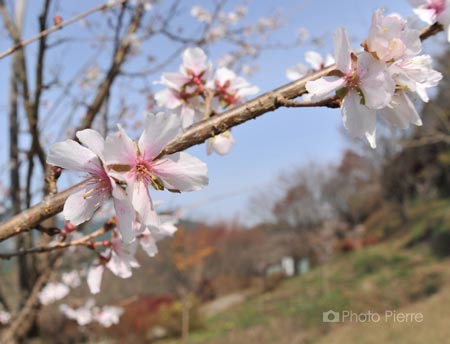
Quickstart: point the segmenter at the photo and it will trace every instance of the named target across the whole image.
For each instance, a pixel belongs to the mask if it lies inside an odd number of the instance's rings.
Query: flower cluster
[[[157,231],[151,231],[147,228],[138,235],[135,241],[131,243],[125,243],[119,239],[120,235],[117,231],[113,231],[113,237],[108,248],[103,252],[98,254],[98,258],[88,270],[87,275],[87,283],[92,294],[96,294],[100,292],[101,282],[105,268],[109,269],[115,276],[125,279],[131,277],[133,268],[139,268],[140,266],[135,257],[138,245],[146,252],[149,257],[153,257],[158,253],[156,242],[166,237],[173,235],[177,229],[175,226],[177,218],[167,215],[160,216],[161,223]]]
[[[156,93],[155,98],[159,106],[164,107],[177,112],[181,116],[183,128],[187,128],[196,122],[210,117],[232,107],[244,103],[247,96],[254,95],[259,91],[257,87],[252,86],[243,78],[238,76],[232,71],[224,67],[217,69],[213,74],[212,65],[201,48],[190,48],[183,52],[183,62],[178,73],[164,73],[159,83],[168,87]],[[226,155],[235,142],[230,131],[227,131],[208,140],[207,149],[208,154],[215,152],[221,155]]]
[[[63,216],[74,225],[78,225],[90,219],[98,208],[108,200],[112,198],[116,214],[119,239],[129,244],[148,232],[159,233],[166,230],[156,211],[148,190],[148,185],[158,190],[167,190],[177,192],[198,190],[207,185],[208,181],[206,164],[184,152],[163,156],[159,156],[164,147],[181,132],[181,123],[178,115],[159,113],[147,115],[144,130],[138,141],[133,141],[119,125],[117,132],[104,139],[97,131],[90,129],[79,131],[77,137],[80,143],[73,140],[68,140],[54,144],[51,148],[47,159],[48,163],[70,170],[78,171],[86,174],[86,182],[69,196],[64,206]]]
[[[75,320],[81,326],[85,326],[93,322],[98,322],[102,326],[108,328],[113,325],[119,323],[120,316],[123,314],[124,310],[120,307],[107,305],[102,307],[95,306],[95,300],[89,298],[84,306],[77,308],[73,308],[64,303],[59,306],[60,311],[69,319]]]
[[[67,296],[70,292],[70,288],[66,284],[58,282],[52,282],[48,284],[42,289],[38,295],[39,300],[42,305],[48,305],[60,300]]]
[[[319,71],[325,68],[334,64],[335,62],[334,58],[329,54],[326,55],[325,59],[318,53],[314,51],[307,51],[305,54],[305,61],[311,66],[313,71]],[[286,77],[290,80],[296,80],[302,78],[311,70],[305,65],[301,63],[287,69],[286,73]]]
[[[377,9],[373,16],[368,38],[363,44],[364,51],[357,53],[351,48],[347,32],[341,28],[335,34],[335,56],[337,71],[330,75],[307,83],[306,88],[313,101],[319,99],[335,91],[342,100],[342,113],[344,125],[353,137],[366,137],[372,148],[376,148],[376,118],[378,113],[389,124],[404,129],[408,128],[410,124],[421,125],[422,122],[411,100],[411,94],[416,93],[425,103],[429,100],[426,89],[436,85],[442,77],[441,73],[432,69],[432,61],[430,55],[419,55],[422,48],[418,31],[409,27],[407,21],[395,14],[383,16],[383,9]]]
[[[152,230],[147,228],[139,233],[134,241],[130,243],[126,243],[121,240],[121,235],[117,229],[113,228],[111,232],[112,240],[104,240],[99,242],[100,246],[107,248],[102,252],[95,250],[97,257],[90,267],[81,269],[80,271],[75,270],[68,272],[63,272],[61,276],[61,282],[52,282],[47,284],[41,291],[38,296],[41,304],[48,305],[56,302],[64,298],[69,295],[71,289],[78,288],[81,284],[81,278],[86,277],[88,286],[92,294],[96,294],[100,292],[101,282],[105,269],[110,270],[115,276],[126,279],[132,276],[132,269],[141,267],[135,257],[139,245],[149,257],[154,257],[158,252],[156,242],[172,235],[177,231],[176,225],[179,218],[179,214],[171,215],[164,214],[159,216],[160,222],[159,228]],[[139,226],[138,221],[134,225]],[[137,233],[140,229],[135,228]]]

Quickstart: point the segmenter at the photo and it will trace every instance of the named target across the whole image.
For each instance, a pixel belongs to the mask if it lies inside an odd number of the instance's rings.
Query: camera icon
[[[335,312],[335,311],[330,310],[326,312],[323,312],[323,322],[330,323],[335,323],[340,321],[340,316],[339,312]]]

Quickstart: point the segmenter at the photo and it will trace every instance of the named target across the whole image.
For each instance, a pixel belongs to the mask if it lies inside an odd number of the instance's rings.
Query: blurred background
[[[158,243],[158,254],[150,259],[143,253],[136,255],[141,267],[128,279],[120,279],[106,271],[97,303],[114,305],[124,308],[119,323],[107,328],[92,324],[80,326],[60,313],[57,303],[41,308],[36,321],[37,337],[25,343],[432,343],[448,343],[450,311],[450,105],[450,50],[443,34],[424,43],[424,51],[435,56],[435,68],[445,75],[427,105],[417,104],[424,124],[406,131],[393,130],[381,121],[378,126],[376,151],[365,142],[351,140],[343,128],[339,109],[281,109],[233,129],[236,144],[227,156],[206,155],[204,144],[188,150],[209,164],[210,186],[200,192],[178,195],[152,191],[152,197],[162,201],[160,211],[181,216],[175,235]],[[373,10],[378,7],[412,17],[409,2],[359,1],[288,1],[280,3],[251,1],[179,1],[166,29],[177,36],[155,34],[174,5],[169,1],[153,2],[144,20],[135,52],[122,67],[122,75],[112,87],[99,118],[92,126],[108,134],[119,121],[131,132],[138,133],[145,111],[157,111],[152,95],[163,87],[155,84],[163,72],[176,71],[181,61],[180,52],[194,43],[181,37],[210,37],[202,47],[216,65],[225,64],[265,92],[287,83],[286,69],[304,61],[304,53],[309,50],[333,54],[332,36],[335,29],[345,25],[356,48],[366,38]],[[106,75],[114,40],[113,27],[120,10],[99,13],[50,36],[56,48],[49,55],[45,70],[49,87],[41,99],[39,127],[44,148],[71,135]],[[17,282],[21,271],[17,258],[0,261],[1,295],[19,301]],[[7,219],[12,213],[9,155],[7,146],[0,147],[1,168],[1,219]],[[211,13],[236,13],[239,5],[245,7],[245,15],[237,23],[221,20],[203,30],[205,24],[191,13],[196,5]],[[70,2],[54,1],[48,18],[58,15],[68,18],[103,2],[85,1]],[[67,254],[54,279],[92,259],[92,253],[80,248]],[[327,311],[381,314],[382,321],[329,321],[323,317]],[[41,1],[29,1],[23,28],[24,38],[35,34]],[[90,295],[85,281],[63,301],[73,305],[83,305]],[[44,173],[36,168],[27,205],[37,203],[43,196],[39,182]],[[404,314],[423,314],[423,321],[401,321],[384,317],[386,311]],[[93,221],[80,228],[85,233],[99,227],[110,209],[105,206]],[[77,182],[78,175],[63,174],[58,184],[61,190]],[[27,62],[34,68],[37,45],[27,47]],[[10,75],[11,56],[0,61],[2,75]],[[0,118],[2,137],[8,138],[10,130],[6,116]],[[225,33],[217,39],[206,34],[221,25]],[[0,51],[12,45],[4,30]],[[8,110],[8,96],[0,100],[2,112]],[[25,131],[20,142],[26,147],[31,142]],[[9,94],[7,81],[0,86],[2,94]],[[15,247],[16,241],[0,245],[7,250]],[[24,165],[31,160],[24,152],[21,157]],[[24,168],[18,178],[28,179]],[[247,36],[241,28],[253,27]],[[236,57],[224,62],[226,54]],[[26,114],[19,109],[19,121]]]

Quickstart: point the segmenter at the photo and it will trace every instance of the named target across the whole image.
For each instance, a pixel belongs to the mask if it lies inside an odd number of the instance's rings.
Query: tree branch
[[[9,259],[13,257],[22,256],[29,254],[36,253],[44,253],[62,249],[70,247],[81,246],[94,247],[103,245],[103,242],[94,243],[91,240],[108,232],[113,226],[107,224],[95,231],[77,240],[70,242],[60,242],[56,244],[52,245],[30,248],[32,249],[20,250],[15,252],[7,253],[0,253],[0,259]]]
[[[118,0],[117,2],[111,3],[106,3],[102,5],[97,6],[89,10],[53,26],[26,40],[18,42],[12,47],[0,54],[0,59],[1,59],[13,53],[27,45],[36,41],[62,28],[78,21],[96,12],[104,10],[118,6],[124,4],[129,0]],[[15,27],[11,21],[5,20],[5,24],[10,32],[11,31],[11,27]],[[0,9],[4,8],[4,0],[0,0]]]
[[[26,210],[6,221],[0,224],[0,242],[18,234],[29,231],[45,220],[53,216],[62,211],[65,202],[72,192],[80,187],[85,185],[90,181],[84,181],[64,191],[48,197],[36,205]]]

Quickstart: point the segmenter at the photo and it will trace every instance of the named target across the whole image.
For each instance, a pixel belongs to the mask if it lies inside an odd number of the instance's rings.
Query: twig
[[[72,242],[62,242],[52,245],[30,248],[32,249],[20,250],[15,252],[7,253],[0,253],[0,259],[9,259],[13,257],[22,256],[29,254],[36,253],[43,253],[62,249],[70,247],[81,246],[94,247],[103,245],[103,242],[99,242],[95,243],[91,241],[93,239],[104,234],[109,231],[113,227],[105,225],[92,233]]]
[[[76,131],[89,128],[94,120],[108,94],[115,79],[118,75],[123,64],[124,63],[128,53],[130,43],[128,39],[129,35],[135,33],[139,27],[145,11],[142,4],[136,10],[128,26],[127,31],[122,39],[119,46],[115,52],[109,69],[104,80],[101,84],[95,97],[83,119],[81,124]]]
[[[207,88],[205,90],[205,107],[204,112],[203,119],[207,119],[210,117],[211,113],[211,108],[212,102],[214,95],[214,91],[211,90]]]
[[[49,34],[62,28],[78,21],[98,11],[100,11],[115,7],[124,4],[129,0],[118,0],[117,2],[111,3],[106,3],[102,5],[97,6],[89,10],[53,26],[28,39],[22,41],[17,43],[17,44],[0,54],[0,59],[1,59],[11,54],[29,44],[36,41]]]

